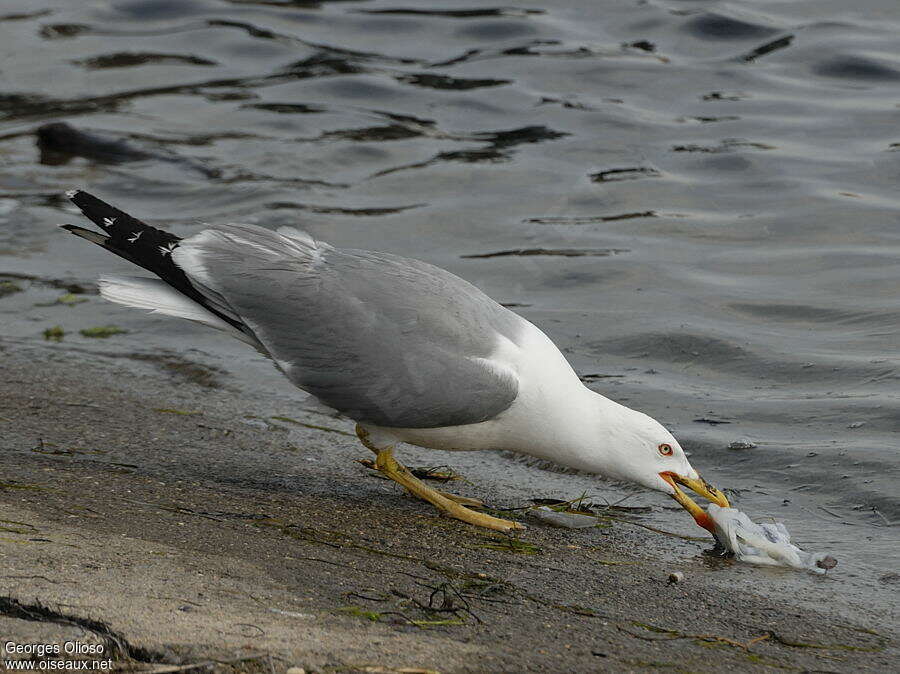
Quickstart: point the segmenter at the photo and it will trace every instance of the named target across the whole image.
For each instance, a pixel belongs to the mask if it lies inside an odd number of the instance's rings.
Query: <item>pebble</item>
[[[292,667],[287,669],[286,674],[306,674],[306,670],[302,667]]]
[[[748,438],[742,438],[732,442],[728,445],[728,449],[733,450],[743,450],[756,448],[758,446]]]
[[[668,577],[668,584],[674,584],[682,582],[684,579],[684,574],[681,572],[671,572]]]

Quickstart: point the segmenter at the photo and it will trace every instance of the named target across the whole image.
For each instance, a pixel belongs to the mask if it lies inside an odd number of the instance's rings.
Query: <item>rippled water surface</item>
[[[0,272],[90,282],[98,273],[127,267],[52,227],[56,222],[81,222],[60,194],[81,186],[145,219],[189,235],[207,222],[239,220],[273,226],[296,223],[334,245],[381,249],[428,260],[466,277],[549,332],[595,390],[652,414],[672,428],[704,472],[739,492],[738,505],[749,512],[785,518],[804,544],[833,551],[873,581],[896,564],[898,500],[900,205],[900,8],[891,0],[764,2],[660,1],[495,4],[421,1],[136,0],[75,3],[58,0],[0,2]],[[85,314],[132,329],[120,344],[172,346],[179,335],[208,352],[243,354],[241,347],[189,326],[92,301]],[[34,341],[57,315],[35,306],[34,291],[0,298],[3,333],[9,338]],[[65,127],[39,127],[58,121],[95,136],[78,143]],[[735,440],[755,444],[751,449],[727,449]]]

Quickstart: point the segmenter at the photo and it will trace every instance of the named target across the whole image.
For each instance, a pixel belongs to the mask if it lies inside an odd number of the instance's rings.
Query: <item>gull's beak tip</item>
[[[696,493],[721,507],[726,508],[730,507],[728,500],[722,491],[706,482],[702,477],[692,478],[682,476],[670,471],[660,473],[660,477],[672,487],[674,491],[672,497],[693,516],[698,525],[715,535],[715,524],[712,518],[683,491],[679,488],[679,484],[684,485]]]

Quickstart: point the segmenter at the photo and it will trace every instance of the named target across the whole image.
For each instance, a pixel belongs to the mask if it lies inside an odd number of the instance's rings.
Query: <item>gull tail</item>
[[[101,296],[113,302],[192,320],[226,332],[258,348],[258,343],[250,331],[220,298],[200,292],[173,260],[172,253],[179,245],[181,238],[165,231],[152,227],[82,190],[73,190],[66,195],[87,217],[102,229],[104,233],[66,224],[61,227],[157,275],[159,279],[131,277],[103,277],[99,283]]]

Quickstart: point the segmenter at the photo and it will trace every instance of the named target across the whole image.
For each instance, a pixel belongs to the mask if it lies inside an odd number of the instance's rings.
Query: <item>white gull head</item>
[[[697,471],[692,467],[679,443],[672,434],[657,421],[644,413],[622,406],[594,392],[593,399],[596,410],[595,422],[599,427],[591,449],[586,454],[587,461],[591,466],[589,470],[611,478],[628,481],[672,495],[675,488],[660,475],[667,473],[674,473],[693,479],[698,479]]]

